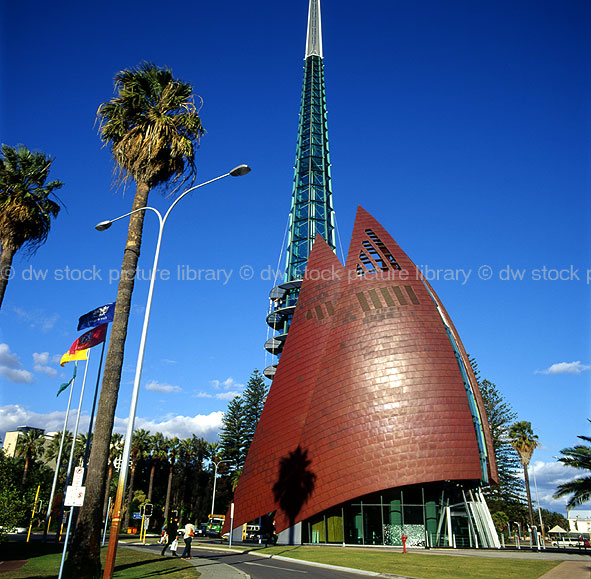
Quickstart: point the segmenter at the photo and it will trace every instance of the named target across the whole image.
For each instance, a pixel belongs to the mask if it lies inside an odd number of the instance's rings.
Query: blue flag
[[[87,328],[92,328],[98,325],[108,322],[112,322],[113,320],[115,308],[115,301],[95,309],[80,317],[77,330],[80,331]]]

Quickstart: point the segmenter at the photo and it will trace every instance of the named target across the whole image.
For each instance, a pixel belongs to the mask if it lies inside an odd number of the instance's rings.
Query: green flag
[[[68,388],[74,380],[76,378],[77,364],[75,364],[72,378],[66,383],[61,384],[56,395],[56,397],[64,390]]]

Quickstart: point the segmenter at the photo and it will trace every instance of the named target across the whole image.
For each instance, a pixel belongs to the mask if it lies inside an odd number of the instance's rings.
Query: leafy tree
[[[22,144],[14,148],[4,144],[1,148],[0,167],[0,308],[2,304],[14,256],[21,248],[26,248],[32,255],[46,240],[50,230],[52,219],[56,218],[61,208],[58,202],[52,200],[52,196],[59,201],[54,192],[64,184],[56,180],[48,182],[50,168],[53,160],[42,152],[32,152]]]
[[[94,436],[88,469],[85,501],[81,510],[65,573],[75,577],[95,577],[100,575],[101,517],[110,444],[118,395],[135,274],[140,253],[144,216],[150,190],[194,175],[194,157],[196,145],[204,131],[193,98],[191,85],[174,78],[170,70],[144,62],[139,67],[119,72],[115,77],[116,97],[99,107],[100,133],[103,142],[111,149],[121,181],[134,179],[136,187],[132,210],[137,212],[131,215],[118,288],[115,312],[110,341],[105,363]]]
[[[39,429],[32,429],[19,436],[17,440],[15,456],[21,457],[25,458],[24,466],[21,484],[24,486],[26,482],[28,472],[32,461],[39,455],[43,455],[43,448],[45,441],[43,431]]]
[[[571,495],[567,503],[567,508],[571,508],[587,502],[591,499],[591,474],[586,474],[566,483],[560,484],[557,488],[554,498],[560,498],[566,496]],[[568,466],[589,472],[591,471],[591,446],[587,445],[579,444],[575,446],[563,449],[560,451],[564,456],[558,461]],[[577,437],[586,442],[591,442],[591,438],[586,436],[581,435]]]
[[[534,526],[533,510],[532,505],[528,471],[528,466],[535,448],[539,446],[538,436],[534,434],[531,426],[531,422],[525,421],[520,421],[513,424],[510,428],[508,434],[510,443],[519,455],[524,472],[529,518],[529,522],[532,527]]]

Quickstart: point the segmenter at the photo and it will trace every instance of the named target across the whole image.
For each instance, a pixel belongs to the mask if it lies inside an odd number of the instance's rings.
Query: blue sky
[[[375,0],[364,3],[323,0],[322,15],[334,203],[342,246],[346,252],[358,203],[378,219],[428,277],[452,317],[468,352],[478,360],[482,376],[495,383],[522,420],[530,420],[543,445],[533,456],[542,505],[562,510],[564,503],[549,500],[556,482],[570,476],[551,458],[589,432],[590,402],[590,170],[589,3],[581,1],[409,2]],[[58,387],[72,372],[56,362],[75,339],[78,316],[115,298],[126,229],[124,221],[99,234],[93,225],[129,211],[134,191],[113,188],[113,163],[97,137],[96,110],[113,96],[113,75],[144,60],[168,66],[203,98],[202,117],[206,132],[197,155],[198,183],[217,176],[243,162],[253,167],[250,175],[209,185],[183,200],[167,222],[159,265],[166,273],[156,284],[136,425],[173,435],[215,437],[227,400],[242,390],[251,372],[272,362],[265,354],[267,298],[277,267],[290,204],[308,1],[245,3],[241,1],[180,3],[168,10],[153,1],[102,2],[100,9],[69,1],[51,4],[35,1],[2,4],[2,80],[0,131],[2,142],[45,151],[55,157],[51,176],[66,183],[59,194],[66,206],[54,224],[49,240],[31,259],[19,255],[0,315],[0,434],[22,424],[56,430],[62,428],[67,396],[54,397]],[[116,425],[121,432],[125,426],[157,229],[155,217],[148,214],[128,336]],[[171,200],[153,191],[149,203],[164,212]],[[87,389],[94,386],[99,351],[92,352]],[[87,424],[92,398],[85,395],[82,424]]]

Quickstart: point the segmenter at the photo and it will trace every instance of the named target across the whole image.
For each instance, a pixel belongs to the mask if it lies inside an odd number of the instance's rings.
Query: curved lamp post
[[[132,211],[114,219],[100,222],[95,227],[99,232],[107,229],[115,222],[140,211],[151,210],[158,216],[159,224],[159,230],[148,294],[140,343],[130,407],[122,458],[121,467],[115,500],[104,572],[103,579],[111,579],[113,574],[118,537],[120,526],[120,520],[123,497],[127,479],[132,436],[133,432],[146,342],[154,286],[158,264],[161,243],[164,226],[172,210],[182,198],[192,191],[228,176],[241,176],[251,172],[250,167],[244,164],[236,167],[227,173],[188,189],[181,194],[171,205],[163,217],[157,209],[148,206]]]

